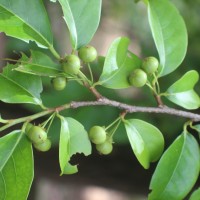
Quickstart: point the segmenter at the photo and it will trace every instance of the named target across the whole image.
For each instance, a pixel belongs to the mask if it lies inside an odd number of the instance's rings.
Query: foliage
[[[140,164],[147,170],[151,163],[159,160],[157,167],[153,175],[150,185],[151,191],[149,195],[149,200],[164,200],[170,199],[177,200],[185,198],[192,189],[198,178],[200,169],[199,138],[192,135],[189,130],[193,129],[200,135],[200,129],[198,123],[200,119],[200,115],[183,110],[168,107],[162,102],[163,97],[187,110],[198,109],[200,105],[200,98],[194,88],[199,79],[198,71],[192,70],[187,72],[164,92],[163,92],[159,81],[165,76],[173,72],[179,67],[185,56],[187,47],[187,32],[185,24],[176,7],[168,0],[145,0],[138,3],[144,3],[147,8],[149,25],[159,56],[159,67],[157,62],[158,58],[154,58],[150,55],[143,59],[128,49],[131,40],[126,37],[120,37],[115,39],[110,46],[105,56],[100,56],[93,62],[96,57],[96,49],[88,45],[95,33],[99,25],[101,14],[102,0],[96,0],[52,0],[52,2],[59,4],[62,8],[64,19],[69,30],[72,51],[70,55],[61,56],[55,49],[53,43],[53,36],[48,16],[42,0],[28,1],[23,0],[19,2],[2,0],[0,4],[0,30],[7,35],[27,42],[34,41],[39,47],[41,51],[30,50],[32,55],[28,56],[22,52],[19,60],[6,59],[10,61],[15,61],[15,64],[7,64],[0,75],[0,100],[6,103],[30,104],[38,106],[38,112],[32,115],[16,119],[4,119],[0,116],[0,132],[20,123],[23,129],[14,131],[0,138],[0,153],[1,157],[0,164],[0,200],[27,199],[33,178],[33,159],[32,144],[37,150],[46,151],[51,147],[51,141],[47,134],[56,119],[60,121],[59,148],[59,160],[61,175],[78,173],[78,167],[70,163],[72,156],[78,153],[88,156],[93,152],[91,142],[95,143],[99,153],[106,155],[112,152],[115,134],[122,123],[133,151]],[[113,122],[103,127],[104,138],[102,143],[94,142],[83,125],[75,119],[59,112],[66,110],[72,110],[83,106],[113,106],[121,110]],[[128,117],[128,114],[137,112],[160,113],[174,115],[189,119],[183,126],[183,131],[164,153],[164,138],[160,130],[152,124],[142,120]],[[65,86],[71,82],[89,90],[96,100],[92,101],[73,101],[51,108],[47,108],[48,102],[42,100],[41,95],[43,91],[44,77],[52,81],[54,89],[66,91]],[[130,105],[115,101],[103,96],[98,90],[98,86],[111,89],[121,89],[130,88],[134,86],[143,88],[144,84],[149,89],[154,97],[158,107],[142,107],[132,104]],[[28,127],[34,120],[45,116],[47,117],[45,121],[35,126],[34,136],[29,134]],[[156,61],[156,65],[145,70],[147,58]],[[141,77],[131,76],[136,71],[142,71],[145,80],[140,85]],[[45,136],[45,140],[36,144],[35,139],[42,132]],[[190,199],[196,199],[199,194],[199,188],[191,195]],[[45,54],[41,48],[49,49],[51,56]],[[94,74],[97,67],[103,68],[99,74]],[[98,136],[96,128],[91,135]],[[45,141],[49,146],[43,146]]]

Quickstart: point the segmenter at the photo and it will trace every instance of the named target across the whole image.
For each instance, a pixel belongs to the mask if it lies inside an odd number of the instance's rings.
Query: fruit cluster
[[[89,137],[92,143],[93,142],[96,146],[96,148],[99,153],[105,155],[107,155],[111,153],[113,149],[112,141],[107,137],[107,132],[106,134],[105,128],[104,128],[100,126],[93,126],[89,131]]]
[[[81,59],[83,63],[89,63],[94,61],[97,57],[97,53],[96,49],[92,46],[83,46],[85,47],[81,47],[78,52],[78,56],[74,55],[75,54],[68,55],[63,59],[62,66],[64,73],[66,73],[72,75],[76,75],[78,74],[81,67]],[[64,89],[66,86],[67,82],[67,78],[64,76],[60,76],[53,79],[52,82],[54,89],[59,91]]]
[[[134,86],[135,87],[142,87],[146,84],[148,79],[147,75],[151,75],[157,71],[159,66],[159,64],[158,60],[154,57],[146,57],[143,61],[141,67],[141,69],[137,69],[133,70],[133,71],[129,76],[129,81],[130,85]]]
[[[34,147],[38,150],[44,152],[48,151],[51,147],[51,141],[47,138],[47,134],[42,127],[37,126],[33,125],[30,123],[28,123],[26,127],[25,132],[28,137],[33,144]]]

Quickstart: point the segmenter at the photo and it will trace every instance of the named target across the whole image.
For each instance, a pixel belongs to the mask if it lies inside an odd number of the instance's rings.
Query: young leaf
[[[32,50],[31,53],[31,57],[29,58],[24,54],[21,55],[23,56],[19,60],[18,62],[20,63],[16,69],[15,67],[15,70],[26,73],[34,74],[35,75],[42,76],[55,77],[60,75],[63,71],[61,68],[60,64],[53,62],[51,58],[45,54],[41,52]]]
[[[171,86],[168,88],[166,92],[167,94],[166,98],[167,98],[174,103],[187,109],[196,109],[200,107],[200,99],[198,95],[193,89],[196,83],[198,82],[199,78],[198,72],[194,70],[190,70],[192,71],[189,71],[185,74],[177,81]]]
[[[199,200],[200,198],[200,188],[199,188],[193,192],[189,199],[190,200]]]
[[[108,51],[104,64],[103,71],[98,82],[99,84],[104,86],[105,87],[115,89],[126,88],[130,87],[130,85],[128,81],[128,77],[132,71],[136,68],[139,68],[141,64],[141,60],[135,55],[128,51],[129,39],[124,37],[122,38],[117,38],[111,45]]]
[[[64,15],[64,18],[69,29],[71,37],[72,45],[74,49],[78,49],[82,46],[84,46],[88,44],[97,30],[100,20],[101,10],[102,0],[83,0],[79,1],[69,0],[59,0],[60,3],[62,7]]]
[[[198,177],[200,168],[200,159],[199,146],[195,138],[191,134],[187,133],[184,133],[178,137],[166,151],[163,155],[158,164],[153,176],[150,184],[150,188],[152,191],[149,196],[149,200],[153,200],[157,199],[162,200],[167,200],[172,199],[177,200],[184,199],[184,198],[192,188]]]
[[[79,122],[72,118],[65,118],[61,116],[60,115],[61,123],[61,132],[60,136],[59,153],[59,157],[61,170],[61,174],[69,174],[76,173],[78,170],[76,164],[75,166],[70,164],[69,162],[72,156],[78,153],[82,153],[86,156],[87,156],[91,154],[91,144],[86,131],[83,126]]]
[[[148,169],[151,161],[152,162],[157,161],[161,155],[163,151],[164,145],[164,139],[160,131],[155,127],[147,122],[136,119],[129,119],[124,122],[124,123],[128,137],[130,143],[135,155],[142,166],[146,169]]]
[[[15,66],[10,64],[8,66],[3,69],[3,73],[1,74],[0,75],[0,86],[1,84],[0,91],[0,100],[7,103],[30,103],[40,105],[42,104],[40,97],[40,93],[42,92],[42,83],[40,77],[28,74],[24,74],[13,70]]]
[[[0,32],[5,32],[6,35],[20,39],[26,42],[33,41],[35,41],[39,46],[48,47],[46,48],[51,47],[53,43],[53,39],[49,21],[46,11],[43,4],[43,1],[39,0],[30,1],[22,0],[21,0],[16,3],[16,1],[14,0],[1,0],[0,3]]]
[[[31,143],[24,134],[19,131],[15,131],[5,136],[0,138],[0,195],[0,200],[8,200],[15,199],[26,200],[32,183],[34,174],[33,169],[33,160],[32,147]]]
[[[155,41],[156,47],[158,51],[160,59],[160,71],[159,75],[162,76],[166,75],[172,72],[180,65],[184,58],[186,53],[188,40],[187,37],[187,32],[185,24],[181,16],[175,6],[168,0],[148,0],[148,16],[151,29],[154,41]]]

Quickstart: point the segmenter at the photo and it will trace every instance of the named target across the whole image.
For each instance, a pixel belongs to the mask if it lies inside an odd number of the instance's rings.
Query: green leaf
[[[191,134],[187,133],[184,133],[178,137],[166,151],[163,155],[158,164],[153,176],[150,184],[150,188],[152,191],[149,196],[149,200],[153,200],[157,199],[162,200],[167,200],[171,199],[176,200],[182,200],[186,196],[193,186],[197,179],[199,175],[200,165],[200,159],[199,146],[195,138]]]
[[[130,85],[128,81],[128,77],[131,72],[136,68],[139,68],[141,65],[141,60],[135,55],[128,51],[128,46],[130,42],[128,38],[122,37],[124,38],[117,38],[111,45],[106,56],[106,58],[104,64],[103,71],[98,82],[100,86],[101,84],[105,87],[115,89],[126,88],[130,87]]]
[[[67,163],[69,162],[70,158],[70,148],[69,150],[70,144],[70,133],[69,131],[67,119],[62,116],[59,116],[59,117],[61,121],[60,137],[59,148],[59,160],[61,171],[61,176],[64,172],[64,168],[65,169]]]
[[[79,122],[72,118],[65,118],[61,116],[58,117],[61,119],[61,130],[60,134],[59,153],[59,158],[61,170],[61,174],[69,174],[76,173],[78,170],[76,165],[74,166],[69,163],[70,160],[72,156],[78,153],[82,153],[86,156],[90,155],[91,153],[91,144],[86,131],[83,126]]]
[[[198,72],[194,70],[191,70],[183,75],[182,77],[171,86],[168,88],[166,92],[167,94],[166,98],[167,98],[174,103],[187,109],[196,109],[200,107],[200,99],[198,95],[193,89],[196,83],[198,82],[199,78]]]
[[[33,161],[32,146],[30,142],[24,134],[19,131],[15,131],[5,136],[0,138],[0,195],[0,200],[12,200],[17,199],[22,200],[26,200],[28,196],[29,192],[33,179],[34,174],[33,169]]]
[[[65,166],[64,171],[63,169],[63,174],[74,174],[78,172],[78,170],[77,165],[72,165],[69,163],[68,162]]]
[[[74,49],[78,49],[82,46],[84,46],[88,44],[91,40],[95,33],[98,27],[100,20],[101,10],[102,0],[80,0],[82,1],[74,0],[59,0],[60,3],[62,7],[64,15],[64,18],[69,29],[71,37],[72,45]]]
[[[31,57],[29,58],[24,54],[22,54],[22,56],[20,60],[18,62],[20,63],[16,69],[15,67],[15,70],[26,73],[35,74],[33,75],[43,76],[54,77],[58,76],[63,73],[63,71],[60,64],[53,62],[51,58],[45,54],[41,52],[32,50],[31,53]]]
[[[166,75],[172,72],[180,65],[184,58],[186,53],[188,40],[187,37],[187,32],[185,24],[181,16],[175,6],[168,0],[148,0],[148,16],[151,29],[154,41],[155,41],[156,47],[158,51],[160,59],[160,71],[159,75],[162,76]]]
[[[130,119],[125,121],[124,123],[128,137],[130,143],[134,153],[140,163],[145,169],[149,169],[150,162],[154,162],[158,160],[162,153],[164,148],[164,139],[160,131],[155,127],[147,122],[136,119]]]
[[[29,103],[41,105],[42,103],[40,98],[40,94],[42,91],[42,83],[40,77],[28,74],[24,74],[13,70],[16,66],[9,64],[3,69],[3,73],[0,76],[0,86],[1,84],[0,91],[0,100],[7,103]]]
[[[193,192],[189,199],[190,200],[199,200],[200,196],[200,188],[199,188]]]
[[[199,133],[200,131],[200,124],[198,124],[193,127],[196,129]]]
[[[53,42],[53,39],[49,21],[46,11],[43,4],[43,1],[39,0],[29,1],[25,0],[21,0],[16,3],[16,0],[1,0],[0,5],[0,32],[5,32],[6,35],[20,39],[26,42],[33,41],[35,41],[39,46],[48,47],[52,46]]]

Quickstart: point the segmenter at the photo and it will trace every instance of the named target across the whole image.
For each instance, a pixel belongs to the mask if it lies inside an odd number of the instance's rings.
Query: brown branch
[[[36,119],[50,114],[54,112],[58,112],[71,108],[75,109],[80,107],[95,106],[107,106],[116,107],[123,110],[121,114],[122,118],[123,117],[128,113],[134,113],[138,112],[149,113],[154,113],[167,114],[181,117],[186,118],[193,121],[194,122],[200,122],[200,115],[186,111],[171,108],[167,107],[143,107],[130,105],[119,102],[102,97],[99,100],[95,101],[89,101],[71,102],[70,104],[66,104],[53,108],[48,109],[38,113],[28,116],[16,119],[5,120],[8,121],[1,127],[0,128],[0,132],[8,128],[17,124],[22,123],[26,121],[31,121]]]
[[[76,108],[90,106],[98,106],[105,105],[120,108],[118,109],[126,110],[126,112],[130,113],[134,113],[139,112],[148,113],[167,114],[181,117],[186,118],[193,121],[193,122],[197,122],[200,121],[200,115],[190,112],[176,109],[167,107],[143,107],[130,105],[122,103],[112,100],[105,98],[101,98],[97,101],[90,101],[72,102],[70,105],[71,108]]]

